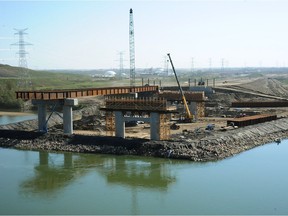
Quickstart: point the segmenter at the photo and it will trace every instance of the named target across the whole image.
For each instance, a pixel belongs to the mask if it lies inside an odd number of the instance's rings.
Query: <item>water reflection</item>
[[[165,191],[167,190],[170,184],[176,181],[176,177],[171,172],[170,164],[181,163],[181,161],[172,161],[150,158],[131,157],[123,156],[113,157],[115,156],[81,154],[65,153],[61,154],[57,153],[39,152],[39,161],[34,168],[34,176],[21,183],[21,187],[25,193],[40,194],[38,193],[49,195],[61,190],[66,187],[74,181],[92,172],[96,172],[105,178],[108,184],[114,184],[132,188],[141,188]]]

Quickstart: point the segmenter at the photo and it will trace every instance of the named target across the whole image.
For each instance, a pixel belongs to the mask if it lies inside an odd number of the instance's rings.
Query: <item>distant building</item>
[[[104,77],[110,77],[108,78],[115,77],[116,76],[116,72],[114,71],[107,71],[106,73],[105,71]]]

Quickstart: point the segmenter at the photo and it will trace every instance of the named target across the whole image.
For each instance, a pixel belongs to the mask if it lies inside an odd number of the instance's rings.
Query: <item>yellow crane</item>
[[[174,66],[172,60],[170,56],[170,53],[166,54],[168,55],[170,63],[171,63],[172,69],[174,73],[178,86],[179,90],[180,91],[184,106],[186,111],[186,115],[184,121],[185,122],[192,122],[193,118],[193,116],[190,111],[184,94],[181,86],[178,79]]]

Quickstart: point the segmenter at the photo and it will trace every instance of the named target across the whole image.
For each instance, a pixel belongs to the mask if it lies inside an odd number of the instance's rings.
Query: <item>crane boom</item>
[[[134,32],[134,26],[133,15],[133,11],[131,7],[129,15],[129,41],[130,59],[130,87],[134,87],[135,85],[135,49]]]
[[[186,112],[187,117],[186,115],[187,120],[188,120],[192,121],[193,117],[193,116],[190,111],[188,105],[184,94],[181,86],[178,79],[174,66],[172,60],[170,56],[170,53],[166,54],[168,55],[170,63],[171,63],[172,69],[174,73],[180,92],[183,102]]]

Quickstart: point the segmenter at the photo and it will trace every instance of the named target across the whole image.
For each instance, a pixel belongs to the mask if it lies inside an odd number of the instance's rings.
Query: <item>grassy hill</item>
[[[17,100],[15,95],[15,91],[20,90],[38,90],[45,89],[49,90],[58,89],[66,89],[89,88],[107,86],[116,85],[120,85],[114,80],[93,80],[92,77],[87,74],[75,74],[67,72],[55,71],[38,71],[5,65],[0,64],[0,109],[15,108],[21,108],[23,105],[23,101]],[[22,83],[31,83],[25,85]]]
[[[0,64],[0,78],[12,77],[16,77],[20,76],[20,69],[16,67],[14,67],[7,65]]]
[[[88,88],[108,86],[113,86],[123,84],[128,84],[128,80],[120,83],[113,80],[100,80],[94,79],[87,73],[83,73],[82,75],[80,70],[77,75],[74,70],[69,73],[69,71],[55,71],[57,70],[49,71],[38,71],[5,65],[0,65],[0,83],[2,86],[9,82],[15,84],[15,88],[19,90],[24,88],[18,85],[25,76],[27,80],[31,81],[32,85],[26,86],[25,90],[58,89],[67,89]]]

